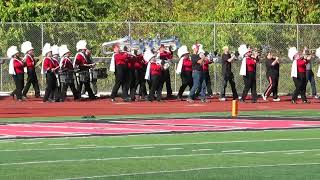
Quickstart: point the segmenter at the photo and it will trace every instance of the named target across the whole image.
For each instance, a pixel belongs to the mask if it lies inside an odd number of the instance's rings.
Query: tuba
[[[179,48],[180,48],[181,45],[180,40],[178,37],[174,36],[173,36],[170,38],[161,40],[159,37],[158,35],[157,38],[153,41],[157,42],[155,43],[157,47],[155,48],[159,48],[162,43],[166,48],[168,51],[170,47],[172,48],[171,51],[175,51]]]

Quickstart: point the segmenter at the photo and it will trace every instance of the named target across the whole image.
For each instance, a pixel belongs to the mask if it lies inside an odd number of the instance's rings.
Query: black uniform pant
[[[13,75],[13,79],[15,83],[16,88],[13,92],[13,94],[15,94],[17,99],[22,99],[22,91],[24,87],[24,73],[19,74]]]
[[[61,100],[64,101],[66,97],[68,87],[70,87],[71,90],[73,94],[75,100],[78,99],[80,99],[80,94],[77,90],[75,86],[74,82],[70,83],[61,83]]]
[[[257,99],[256,84],[256,73],[254,72],[247,72],[245,77],[244,75],[243,77],[245,86],[242,94],[242,100],[246,100],[247,95],[250,89],[251,89],[252,99],[254,101],[258,100]]]
[[[79,89],[77,90],[80,94],[81,92],[81,90],[84,85],[85,91],[86,92],[88,92],[89,98],[92,98],[96,95],[94,95],[90,85],[90,81],[82,82],[80,80],[79,85]]]
[[[316,85],[313,71],[311,70],[307,70],[306,73],[306,81],[307,81],[306,83],[310,82],[312,92],[312,96],[316,96],[317,94]]]
[[[35,92],[35,96],[38,97],[40,96],[40,91],[39,87],[38,80],[35,70],[36,69],[28,69],[27,72],[28,76],[27,81],[22,93],[24,97],[25,95],[26,97],[27,92],[28,92],[31,85],[31,83],[33,87]]]
[[[49,98],[52,99],[56,99],[54,100],[59,101],[61,98],[61,84],[57,82],[59,81],[60,83],[59,78],[59,77],[56,73],[56,87],[55,91],[50,94]]]
[[[306,88],[307,82],[306,77],[306,73],[298,73],[297,76],[297,78],[294,77],[293,80],[294,81],[295,89],[292,96],[292,100],[296,101],[297,100],[297,96],[300,94],[301,95],[301,99],[304,101],[306,101],[307,100],[306,95]]]
[[[155,91],[157,94],[157,100],[159,101],[161,100],[162,92],[163,83],[160,83],[163,81],[161,75],[151,75],[150,82],[151,80],[151,88],[149,94],[149,100],[152,101],[155,99]]]
[[[118,91],[120,87],[121,85],[122,87],[122,97],[123,99],[127,99],[128,95],[128,87],[127,83],[128,77],[128,69],[126,65],[116,65],[115,78],[115,85],[114,85],[112,90],[111,97],[113,100],[117,95]]]
[[[182,71],[180,76],[181,76],[182,85],[181,85],[179,89],[178,96],[179,97],[181,98],[187,86],[189,86],[190,91],[193,85],[192,71]]]
[[[273,99],[277,99],[278,97],[278,89],[279,75],[277,74],[275,75],[268,75],[267,77],[269,84],[265,92],[264,91],[264,96],[269,97],[272,92],[273,94]]]
[[[170,73],[169,69],[165,69],[167,70],[163,70],[163,85],[165,82],[167,92],[167,96],[171,96],[172,94],[171,82]]]
[[[136,69],[135,72],[135,89],[137,89],[139,85],[139,95],[139,96],[144,97],[147,95],[146,86],[145,73],[145,69],[143,68],[141,69]]]
[[[131,100],[135,101],[133,100],[135,100],[136,86],[136,82],[135,69],[128,69],[128,88],[130,91],[130,96]]]
[[[238,94],[236,88],[235,82],[234,81],[234,77],[233,73],[229,74],[225,74],[222,81],[222,86],[220,94],[220,98],[225,98],[225,93],[228,82],[229,82],[232,91],[233,97],[234,100],[238,98]]]
[[[51,94],[52,92],[53,94],[56,88],[56,77],[54,73],[52,72],[47,72],[46,75],[46,85],[45,94],[43,100],[44,101],[48,101],[49,97]]]
[[[209,96],[213,95],[213,94],[211,86],[211,80],[209,71],[203,71],[203,74],[204,80],[206,84],[207,93]],[[197,89],[196,96],[197,97],[199,96],[201,89]]]

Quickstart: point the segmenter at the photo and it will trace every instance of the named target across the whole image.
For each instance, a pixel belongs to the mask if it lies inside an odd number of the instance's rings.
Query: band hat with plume
[[[86,45],[87,47],[87,43],[86,40],[81,40],[77,42],[76,47],[77,51],[82,50],[86,50],[87,49]]]
[[[177,54],[180,59],[183,55],[188,54],[189,54],[189,52],[187,46],[183,45],[184,46],[181,46],[178,50]]]
[[[71,51],[67,48],[67,45],[61,45],[59,48],[59,56],[61,57],[65,55],[67,53]]]
[[[51,48],[52,50],[52,54],[55,55],[59,55],[59,46],[55,45],[54,44]]]
[[[288,56],[291,61],[294,60],[294,57],[298,52],[296,47],[292,47],[290,48],[289,48],[288,52]]]
[[[245,44],[244,44],[240,45],[240,47],[238,49],[239,55],[242,59],[244,57],[246,53],[250,52],[251,50],[248,48],[247,47]]]
[[[42,51],[42,56],[46,56],[47,54],[48,53],[52,51],[51,46],[49,43],[46,43],[43,48]]]
[[[21,52],[25,54],[29,51],[35,49],[32,47],[32,43],[30,41],[26,41],[22,43],[21,46]]]
[[[320,58],[320,47],[316,49],[316,51],[315,55],[319,58]]]
[[[7,56],[8,58],[12,58],[15,54],[19,53],[17,46],[13,46],[9,47],[9,49],[7,51]]]

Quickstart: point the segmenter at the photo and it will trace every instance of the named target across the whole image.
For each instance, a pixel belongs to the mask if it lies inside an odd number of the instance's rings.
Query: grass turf
[[[145,135],[109,137],[67,138],[45,139],[11,140],[0,140],[0,179],[66,179],[70,178],[83,179],[87,177],[94,179],[171,179],[175,180],[186,179],[285,179],[320,179],[320,133],[318,129],[311,129],[307,130],[266,131],[250,132],[204,133],[160,135]]]

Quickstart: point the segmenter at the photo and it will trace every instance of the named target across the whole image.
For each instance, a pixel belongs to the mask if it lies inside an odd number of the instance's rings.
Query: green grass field
[[[239,132],[224,132],[150,135],[116,136],[38,139],[16,139],[0,140],[0,180],[32,180],[63,179],[82,179],[151,180],[187,180],[240,179],[246,180],[275,179],[291,180],[310,179],[320,179],[320,129],[306,129],[300,130],[251,131]],[[320,117],[319,112],[313,111],[306,111],[302,113],[291,111],[274,111],[266,113],[270,116],[276,117],[283,115],[290,117],[313,117]],[[244,112],[242,116],[262,116],[265,112]],[[199,114],[174,114],[166,116],[171,117],[186,117],[199,116]],[[225,116],[229,113],[204,113],[200,116]],[[14,122],[26,122],[37,121],[41,119],[24,119],[10,119]],[[42,119],[47,121],[62,121],[62,119]],[[108,119],[122,119],[126,117],[116,116]],[[1,119],[0,122],[8,122],[8,119]],[[139,118],[139,115],[125,118]],[[69,119],[78,120],[75,117]],[[145,117],[156,117],[150,115]]]

